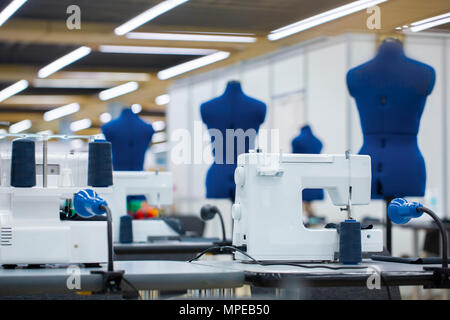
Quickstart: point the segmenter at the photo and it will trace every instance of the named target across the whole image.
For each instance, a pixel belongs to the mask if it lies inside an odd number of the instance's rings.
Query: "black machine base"
[[[433,276],[434,280],[432,285],[429,285],[423,287],[429,289],[433,288],[450,289],[450,268],[434,267],[424,267],[424,270],[429,271],[433,271]]]

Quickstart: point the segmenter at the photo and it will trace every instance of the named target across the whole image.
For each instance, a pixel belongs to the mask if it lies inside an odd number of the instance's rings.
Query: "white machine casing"
[[[10,186],[10,166],[11,158],[10,154],[2,153],[0,159],[1,184],[0,189],[0,265],[29,264],[47,264],[102,263],[107,261],[107,226],[106,221],[77,220],[60,220],[60,203],[65,199],[73,199],[73,195],[83,189],[87,188],[87,155],[79,154],[64,155],[60,154],[48,154],[49,170],[47,187],[42,187],[42,172],[36,175],[37,186],[30,188],[16,188]],[[61,174],[64,168],[71,168],[71,172],[68,176],[71,185],[61,186]],[[112,188],[93,188],[96,192],[104,194],[112,193]],[[39,168],[39,155],[36,159]]]
[[[339,250],[339,236],[336,229],[314,228],[306,228],[302,219],[302,190],[306,188],[326,189],[334,205],[346,207],[349,203],[351,185],[351,205],[366,205],[370,203],[371,185],[371,163],[369,155],[350,155],[347,159],[346,155],[308,154],[284,154],[251,152],[239,155],[235,173],[236,193],[235,203],[231,209],[234,223],[233,236],[233,246],[245,246],[248,254],[257,260],[266,261],[332,261]],[[369,252],[379,252],[383,250],[382,230],[371,229],[361,231],[362,251]],[[240,260],[249,260],[244,255],[237,253],[236,258]],[[342,212],[342,221],[348,213]]]
[[[110,194],[103,194],[101,195],[107,202],[111,210],[113,219],[113,237],[114,241],[119,241],[120,225],[120,217],[127,214],[127,196],[134,195],[145,195],[148,203],[158,208],[162,205],[171,205],[173,202],[173,185],[171,172],[147,172],[125,171],[114,171],[113,176],[113,192]],[[132,225],[134,242],[146,242],[149,236],[160,237],[169,237],[179,235],[163,221],[158,219],[144,219],[142,220],[133,220]]]
[[[10,153],[0,153],[0,264],[34,264],[101,263],[107,261],[107,244],[106,221],[60,220],[59,212],[61,200],[72,198],[75,193],[86,188],[94,189],[107,202],[112,214],[113,228],[113,241],[119,241],[120,217],[127,214],[127,195],[145,195],[149,203],[157,207],[173,204],[173,189],[172,174],[168,172],[113,171],[113,186],[106,188],[92,188],[87,185],[88,167],[88,153],[48,153],[48,164],[47,187],[43,189],[42,164],[42,154],[36,153],[36,188],[18,188],[10,187],[10,173],[11,157]],[[136,242],[146,242],[148,236],[161,237],[173,237],[179,234],[163,221],[158,219],[133,220],[133,237]]]

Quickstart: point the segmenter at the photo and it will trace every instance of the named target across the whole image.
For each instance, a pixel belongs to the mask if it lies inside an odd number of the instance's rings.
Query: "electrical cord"
[[[442,268],[448,269],[448,237],[446,229],[443,223],[435,213],[431,210],[427,208],[423,207],[418,207],[417,210],[418,211],[426,213],[433,218],[433,219],[437,225],[440,230],[442,242]]]
[[[237,252],[242,254],[250,259],[252,263],[257,264],[263,266],[274,266],[278,265],[283,266],[290,266],[313,269],[320,268],[335,270],[356,270],[369,269],[365,266],[345,266],[335,267],[324,265],[310,265],[291,262],[265,262],[259,261],[254,258],[244,251],[232,246],[215,246],[207,249],[198,254],[197,256],[189,260],[188,262],[192,262],[197,260],[207,253],[217,251],[221,252],[228,251],[232,252]],[[392,300],[390,288],[382,272],[379,272],[380,278],[386,288],[388,300]]]
[[[112,231],[112,216],[111,211],[108,206],[104,205],[100,205],[100,209],[106,212],[107,220],[107,228],[108,258],[107,270],[111,272],[114,271],[113,252],[113,247],[112,242],[113,244]]]

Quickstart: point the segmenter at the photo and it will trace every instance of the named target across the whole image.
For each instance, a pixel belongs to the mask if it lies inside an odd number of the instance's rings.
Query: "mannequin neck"
[[[124,108],[121,113],[121,117],[125,117],[128,118],[132,117],[136,117],[136,115],[132,112],[131,108]]]
[[[404,57],[404,53],[402,44],[398,41],[392,40],[385,40],[380,46],[378,51],[377,58],[399,59]]]
[[[310,134],[312,133],[311,128],[309,125],[305,125],[305,126],[301,128],[301,134]]]
[[[225,94],[233,94],[242,93],[242,88],[240,82],[236,81],[231,81],[229,82],[228,83],[225,92]]]

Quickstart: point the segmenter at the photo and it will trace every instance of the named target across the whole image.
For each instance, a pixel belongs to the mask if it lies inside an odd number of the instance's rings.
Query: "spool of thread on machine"
[[[133,241],[132,223],[132,219],[129,215],[125,215],[120,217],[120,223],[119,242],[122,243],[132,243]]]
[[[88,174],[88,185],[94,187],[107,187],[113,185],[113,177],[112,154],[112,148],[111,143],[105,140],[96,140],[89,143]]]
[[[346,220],[340,223],[339,228],[339,235],[340,239],[339,244],[339,262],[343,263],[348,265],[357,264],[362,261],[361,229],[361,224],[355,220]]]
[[[25,139],[18,139],[13,141],[12,144],[11,167],[10,184],[13,187],[19,187],[23,188],[28,187],[34,187],[36,184],[36,171],[35,148],[35,143],[33,140],[24,138]]]

